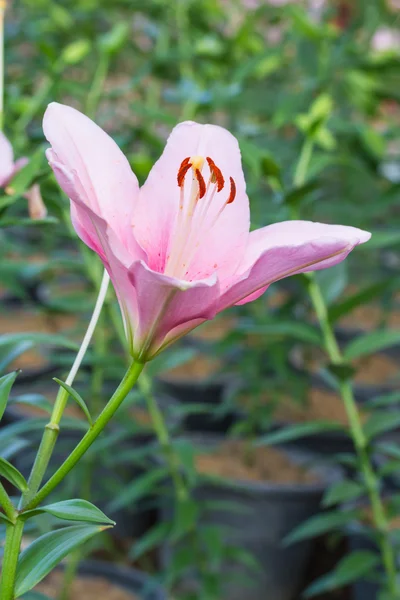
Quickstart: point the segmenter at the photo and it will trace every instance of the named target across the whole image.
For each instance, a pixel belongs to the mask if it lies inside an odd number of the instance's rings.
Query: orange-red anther
[[[203,177],[199,169],[196,169],[195,171],[195,175],[197,179],[199,186],[199,197],[202,198],[203,198],[206,192],[206,185]]]
[[[183,184],[185,176],[189,169],[191,168],[190,160],[189,156],[182,161],[182,162],[178,171],[177,178],[177,183],[180,188]]]
[[[235,182],[231,176],[230,179],[230,194],[226,204],[229,204],[233,202],[236,196],[236,186]]]
[[[216,165],[214,161],[209,157],[206,157],[212,176],[212,181],[213,183],[217,183],[217,191],[219,192],[223,189],[225,181],[221,171]]]

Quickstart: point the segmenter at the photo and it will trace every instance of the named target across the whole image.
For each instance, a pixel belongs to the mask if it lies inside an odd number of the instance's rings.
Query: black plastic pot
[[[354,395],[357,402],[362,403],[382,395],[386,395],[398,390],[398,382],[387,384],[366,384],[354,383],[353,386]],[[289,361],[293,369],[301,376],[309,380],[311,386],[332,390],[332,387],[329,386],[326,379],[318,372],[311,372],[306,370],[301,353],[296,349],[290,354]]]
[[[135,569],[95,560],[87,560],[80,563],[78,570],[80,576],[94,578],[102,578],[128,592],[131,592],[134,599],[143,600],[167,600],[167,594],[151,576]]]
[[[137,538],[155,524],[157,513],[154,499],[150,496],[142,498],[133,504],[114,511],[108,509],[115,497],[114,491],[122,489],[142,475],[152,466],[149,457],[132,458],[116,463],[109,459],[110,450],[96,450],[97,440],[94,445],[83,458],[65,482],[69,494],[79,497],[81,493],[81,483],[90,475],[91,501],[98,506],[111,518],[116,521],[116,526],[110,531],[120,537]],[[82,438],[88,427],[84,420],[69,417],[65,417],[48,469],[47,478],[60,466]],[[20,435],[29,443],[13,459],[13,463],[24,476],[28,479],[38,448],[44,427],[49,417],[43,419],[43,425]],[[120,456],[123,452],[131,453],[145,448],[156,442],[151,432],[136,432],[131,436],[125,433],[116,439],[112,452],[117,448]],[[7,407],[4,418],[6,425],[29,423],[28,419],[11,404]],[[117,434],[119,430],[117,425],[110,424],[110,432]],[[95,460],[92,459],[95,451]]]
[[[281,484],[253,482],[218,482],[203,478],[192,493],[198,502],[207,506],[198,528],[213,525],[221,528],[224,533],[224,541],[250,554],[261,567],[256,572],[240,563],[225,563],[222,567],[221,579],[224,587],[221,600],[287,600],[294,600],[301,589],[312,547],[313,541],[306,541],[288,546],[283,545],[284,538],[298,525],[319,511],[320,502],[327,485],[340,476],[336,469],[318,466],[313,469],[320,476],[320,482],[302,485],[294,484]],[[303,464],[310,461],[311,456],[291,447],[285,450],[294,462]],[[210,435],[195,436],[195,441],[204,447],[221,442],[223,438]],[[161,561],[166,570],[170,564],[173,550],[171,546],[166,544],[161,550]],[[166,505],[163,510],[163,519],[170,520],[173,514],[173,505]],[[186,586],[191,586],[194,582],[187,582]],[[246,582],[250,578],[251,585]]]

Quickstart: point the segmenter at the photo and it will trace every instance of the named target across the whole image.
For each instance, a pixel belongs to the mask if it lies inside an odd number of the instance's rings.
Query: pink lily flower
[[[8,192],[12,193],[12,189],[8,190],[8,186],[18,171],[28,164],[28,158],[23,157],[14,162],[14,155],[12,145],[2,131],[0,131],[0,188],[4,188]],[[39,184],[35,184],[23,194],[28,203],[28,210],[30,218],[34,220],[46,218],[47,210],[42,198]]]
[[[21,158],[14,162],[14,155],[12,145],[2,131],[0,131],[0,187],[5,188],[17,172],[28,163],[28,158]]]
[[[278,223],[250,232],[250,213],[238,142],[227,130],[217,126],[183,122],[173,129],[163,153],[141,188],[125,157],[113,140],[87,117],[70,107],[51,103],[44,117],[44,133],[51,146],[46,155],[60,185],[71,201],[71,214],[74,227],[80,238],[99,255],[109,273],[119,300],[132,355],[141,361],[149,360],[175,340],[228,307],[255,300],[274,282],[288,276],[333,266],[343,260],[355,246],[368,240],[371,234],[357,228],[300,221]]]

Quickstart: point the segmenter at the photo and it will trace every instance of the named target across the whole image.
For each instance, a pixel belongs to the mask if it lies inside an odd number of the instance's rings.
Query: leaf
[[[25,192],[31,185],[37,177],[38,174],[44,166],[46,161],[44,147],[42,146],[31,155],[29,162],[16,173],[9,184],[8,188],[13,196],[19,196]]]
[[[392,247],[400,244],[400,233],[398,230],[386,231],[381,231],[372,231],[372,236],[368,243],[360,246],[360,250],[367,250],[367,251],[379,249],[387,247]]]
[[[49,514],[57,518],[72,521],[81,521],[91,523],[115,525],[115,522],[107,517],[103,512],[90,502],[82,499],[72,499],[70,500],[62,501],[31,510],[22,513],[22,516],[27,519],[45,513]]]
[[[384,280],[368,286],[354,294],[346,298],[342,301],[329,308],[329,320],[333,323],[341,317],[347,314],[358,306],[369,302],[381,294],[388,289],[394,287],[394,283],[393,278],[388,278]]]
[[[293,543],[312,538],[336,529],[348,524],[353,519],[357,518],[357,511],[351,510],[346,511],[333,511],[315,515],[295,528],[284,540],[284,545],[289,545]]]
[[[257,446],[264,445],[272,445],[290,441],[311,435],[317,435],[321,433],[332,431],[339,431],[343,432],[344,428],[340,424],[329,421],[317,421],[313,422],[290,425],[261,437],[256,443]]]
[[[139,540],[135,541],[130,551],[129,556],[136,560],[145,553],[159,546],[169,535],[171,530],[171,524],[168,520],[157,524],[146,532]]]
[[[24,332],[22,333],[18,333],[2,335],[0,338],[0,347],[9,344],[21,342],[30,342],[36,344],[44,344],[52,346],[59,346],[78,351],[80,346],[75,342],[65,336],[54,334],[49,334],[37,332]]]
[[[24,595],[22,600],[51,600],[49,597],[38,592],[34,591],[32,592],[28,592],[28,593]]]
[[[114,511],[136,501],[144,496],[154,489],[155,484],[166,478],[166,470],[164,466],[159,468],[153,469],[137,478],[121,490],[118,495],[111,503],[109,509],[110,511]]]
[[[197,501],[187,498],[187,499],[180,501],[176,504],[176,513],[174,516],[173,524],[170,538],[172,542],[176,542],[189,532],[194,531],[198,523],[198,520],[200,509]]]
[[[386,432],[397,428],[400,424],[400,414],[392,411],[383,410],[381,411],[375,411],[368,420],[363,427],[364,432],[368,439],[370,440],[376,436]]]
[[[391,393],[378,396],[369,400],[365,402],[365,406],[369,408],[376,408],[396,405],[400,403],[400,391],[396,391]]]
[[[336,504],[356,499],[364,493],[364,489],[362,485],[356,482],[349,480],[346,480],[337,482],[327,489],[322,502],[322,507],[330,507]]]
[[[33,588],[64,559],[67,555],[96,534],[108,527],[91,526],[80,526],[71,526],[44,534],[27,547],[21,554],[18,561],[15,588],[15,597],[18,598]]]
[[[3,523],[7,524],[11,523],[12,525],[12,521],[11,520],[7,518],[5,514],[0,512],[0,521],[5,522]]]
[[[76,390],[61,380],[57,378],[53,378],[53,380],[66,390],[71,397],[75,400],[84,413],[91,427],[93,423],[88,407],[83,399]]]
[[[23,475],[10,463],[4,458],[0,456],[0,475],[5,478],[22,492],[27,491],[28,487],[27,483]]]
[[[322,292],[325,302],[329,307],[339,297],[340,297],[347,286],[348,282],[348,264],[344,261],[329,269],[322,270],[315,273],[315,277]]]
[[[285,203],[293,207],[297,207],[307,196],[317,188],[318,184],[318,180],[312,179],[314,180],[310,180],[303,185],[292,189],[288,191],[285,195],[284,199]]]
[[[33,346],[32,342],[21,341],[10,349],[4,352],[4,346],[0,356],[0,372],[4,371],[13,361],[25,352],[31,349]],[[4,336],[0,336],[0,349],[2,346],[2,341]]]
[[[333,571],[320,578],[309,586],[304,593],[304,597],[310,598],[321,593],[331,591],[335,589],[349,584],[356,581],[362,577],[370,573],[375,567],[379,565],[380,561],[379,555],[367,550],[358,550],[344,557],[339,563]]]
[[[400,330],[384,330],[380,331],[376,331],[362,335],[355,340],[349,343],[346,348],[344,354],[345,359],[352,360],[361,356],[368,355],[385,349],[400,343]]]
[[[242,323],[238,325],[237,330],[264,336],[270,336],[287,337],[308,343],[319,345],[322,343],[321,335],[317,328],[307,324],[294,321],[273,321],[275,322],[260,325],[258,324],[250,324]]]
[[[19,372],[17,371],[7,374],[0,378],[0,421],[1,421],[8,402],[9,394]]]

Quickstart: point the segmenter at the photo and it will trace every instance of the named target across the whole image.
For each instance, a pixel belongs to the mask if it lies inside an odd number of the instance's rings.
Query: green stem
[[[374,523],[379,534],[379,544],[381,551],[383,563],[387,574],[389,591],[395,598],[399,597],[400,592],[397,585],[395,556],[389,537],[389,525],[382,500],[379,491],[379,483],[370,461],[368,450],[368,442],[363,429],[359,411],[354,396],[350,382],[340,379],[339,388],[346,411],[352,436],[371,506]],[[308,278],[308,290],[315,311],[317,315],[324,338],[325,348],[330,359],[333,364],[343,364],[343,358],[335,336],[329,321],[326,306],[319,286],[313,273],[309,273]]]
[[[347,380],[339,379],[339,388],[348,419],[351,434],[359,461],[360,467],[371,506],[374,524],[379,534],[379,543],[382,559],[388,580],[388,589],[394,598],[399,598],[400,593],[397,583],[395,555],[389,537],[389,525],[382,500],[379,491],[379,483],[371,463],[368,451],[368,440],[364,432],[360,415],[355,399],[351,383]],[[304,274],[307,280],[309,295],[319,322],[323,337],[326,351],[332,363],[338,365],[343,363],[344,359],[329,319],[327,307],[314,272]],[[314,144],[312,138],[307,138],[304,142],[294,177],[294,183],[296,187],[303,185],[306,179],[307,171],[311,160]],[[297,219],[297,211],[292,209],[292,219]]]
[[[49,480],[24,508],[25,511],[36,507],[55,489],[79,461],[103,430],[138,379],[144,367],[144,363],[132,362],[119,386],[109,401],[92,426],[69,456]]]
[[[0,482],[0,506],[2,507],[7,518],[13,522],[15,521],[17,514],[16,510],[12,502],[3,485]]]
[[[21,519],[17,519],[15,525],[7,525],[6,532],[6,536],[0,586],[0,596],[1,600],[14,600],[14,592],[16,573],[18,560],[21,544],[24,526],[24,521]]]
[[[64,388],[60,387],[53,409],[50,422],[46,425],[40,445],[28,482],[28,490],[23,494],[20,504],[20,508],[29,503],[39,489],[53,452],[59,433],[60,428],[59,425],[67,403],[69,394]],[[99,319],[109,283],[109,276],[105,270],[93,313],[80,348],[66,381],[68,385],[72,384],[84,357]]]
[[[144,374],[139,381],[139,388],[145,397],[147,405],[157,437],[162,449],[174,484],[177,500],[182,503],[188,499],[188,490],[183,477],[180,471],[180,465],[173,448],[168,430],[162,413],[152,392],[150,379]]]
[[[91,87],[88,94],[86,104],[86,113],[89,117],[94,118],[96,111],[102,92],[104,84],[108,71],[110,63],[110,59],[108,53],[102,53],[98,62]]]

